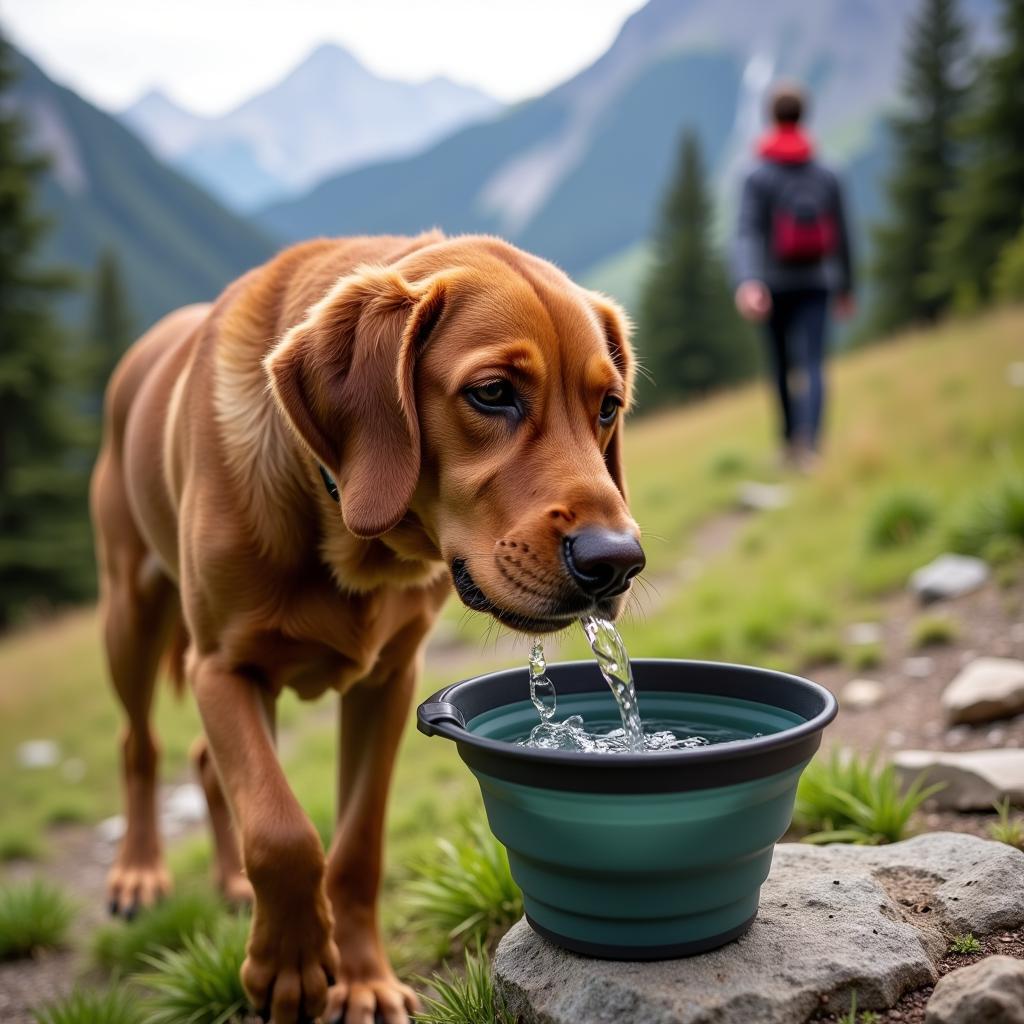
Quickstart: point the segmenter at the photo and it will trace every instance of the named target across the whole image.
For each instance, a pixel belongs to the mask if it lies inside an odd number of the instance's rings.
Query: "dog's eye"
[[[517,395],[511,383],[506,380],[496,380],[485,384],[467,389],[465,393],[471,405],[481,411],[488,412],[501,412],[514,411],[518,409]]]
[[[621,406],[619,399],[612,395],[606,395],[600,408],[599,419],[600,424],[605,427],[612,425],[614,422]]]

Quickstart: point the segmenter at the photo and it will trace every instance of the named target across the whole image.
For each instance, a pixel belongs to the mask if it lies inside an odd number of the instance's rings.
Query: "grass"
[[[249,1004],[241,984],[239,973],[244,957],[249,922],[245,917],[225,919],[212,935],[197,934],[184,939],[181,950],[166,950],[142,956],[149,970],[136,976],[137,982],[146,990],[147,1024],[223,1024],[240,1019]]]
[[[479,947],[511,926],[523,913],[522,896],[510,873],[507,855],[503,847],[490,833],[485,821],[465,821],[454,841],[444,838],[437,839],[433,855],[420,861],[415,869],[415,876],[404,888],[404,901],[412,930],[432,942],[435,955],[445,956],[453,943]]]
[[[845,660],[849,667],[856,671],[866,671],[879,666],[884,662],[884,649],[880,643],[859,644],[848,649],[845,654]]]
[[[817,757],[806,769],[799,783],[794,814],[794,824],[808,832],[803,841],[814,843],[844,842],[865,845],[900,841],[907,836],[912,817],[926,799],[942,788],[943,784],[925,785],[923,777],[918,777],[906,788],[902,787],[892,764],[879,764],[876,754],[861,755],[835,748],[828,757]]]
[[[1024,851],[1024,817],[1011,818],[1009,796],[1002,801],[993,805],[998,815],[998,820],[988,826],[989,835],[993,840],[1004,843]]]
[[[953,953],[965,955],[970,954],[974,954],[982,951],[982,944],[974,937],[972,933],[955,936],[950,943],[949,951]]]
[[[857,994],[854,990],[851,995],[851,1004],[849,1010],[839,1018],[837,1024],[877,1024],[880,1019],[878,1014],[873,1011],[868,1010],[862,1011],[858,1014],[857,1007]]]
[[[866,528],[866,539],[869,549],[878,550],[905,546],[919,539],[932,525],[936,517],[936,510],[933,502],[926,494],[906,489],[900,489],[881,496],[869,512]]]
[[[0,890],[0,961],[29,957],[39,950],[63,946],[74,917],[74,906],[62,890],[47,882],[36,880],[25,884],[6,886]]]
[[[100,928],[93,938],[93,957],[97,965],[109,972],[128,974],[142,969],[151,957],[164,949],[177,950],[182,948],[186,939],[197,934],[211,934],[225,914],[213,893],[196,891],[176,894],[128,923],[111,923]]]
[[[955,642],[959,634],[959,630],[956,621],[945,615],[930,614],[920,616],[913,622],[910,632],[910,645],[916,650],[921,650],[932,647],[949,645]]]
[[[1024,543],[1024,474],[1017,466],[1012,469],[965,509],[951,531],[951,544],[961,552],[981,556]]]
[[[35,1024],[146,1024],[144,1013],[136,995],[121,987],[98,991],[78,990],[64,998],[48,1004],[34,1011]]]
[[[417,1024],[517,1024],[500,995],[494,989],[488,956],[479,948],[472,952],[467,948],[464,955],[464,971],[460,974],[449,968],[442,973],[435,972],[431,979],[419,979],[422,984],[433,989],[436,994],[423,996],[425,1011],[416,1016]]]

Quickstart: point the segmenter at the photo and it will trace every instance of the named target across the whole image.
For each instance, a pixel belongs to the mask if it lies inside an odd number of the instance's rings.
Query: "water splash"
[[[543,645],[539,639],[534,639],[529,658],[529,673],[530,697],[539,715],[544,723],[550,722],[556,712],[557,706],[557,696],[554,685],[546,675],[546,663]]]
[[[593,615],[587,615],[580,620],[602,674],[611,689],[618,705],[627,749],[632,752],[643,752],[645,743],[643,727],[639,712],[628,653],[620,635],[614,625],[609,620]]]

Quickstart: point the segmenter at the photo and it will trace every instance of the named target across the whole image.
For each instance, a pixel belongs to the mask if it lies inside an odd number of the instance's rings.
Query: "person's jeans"
[[[772,294],[772,311],[766,324],[773,371],[781,409],[781,427],[786,444],[802,443],[816,449],[819,440],[825,395],[823,365],[825,356],[828,303],[828,291],[820,289],[777,292]],[[794,381],[794,370],[799,374],[800,380]]]

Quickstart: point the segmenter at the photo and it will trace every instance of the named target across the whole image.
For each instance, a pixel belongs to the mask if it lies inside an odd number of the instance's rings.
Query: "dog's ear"
[[[622,308],[605,296],[598,293],[592,293],[592,301],[605,335],[612,360],[622,376],[625,384],[625,399],[624,406],[618,418],[604,456],[607,467],[617,487],[624,497],[628,498],[623,463],[623,420],[631,405],[634,385],[635,365],[630,341],[631,325],[628,316]]]
[[[375,537],[394,527],[405,515],[418,480],[420,468],[420,433],[415,400],[414,371],[419,350],[443,313],[446,291],[444,278],[436,277],[413,285],[395,271],[382,268],[363,268],[339,281],[271,351],[264,363],[277,404],[300,441],[340,483],[341,509],[345,525],[356,537]]]

